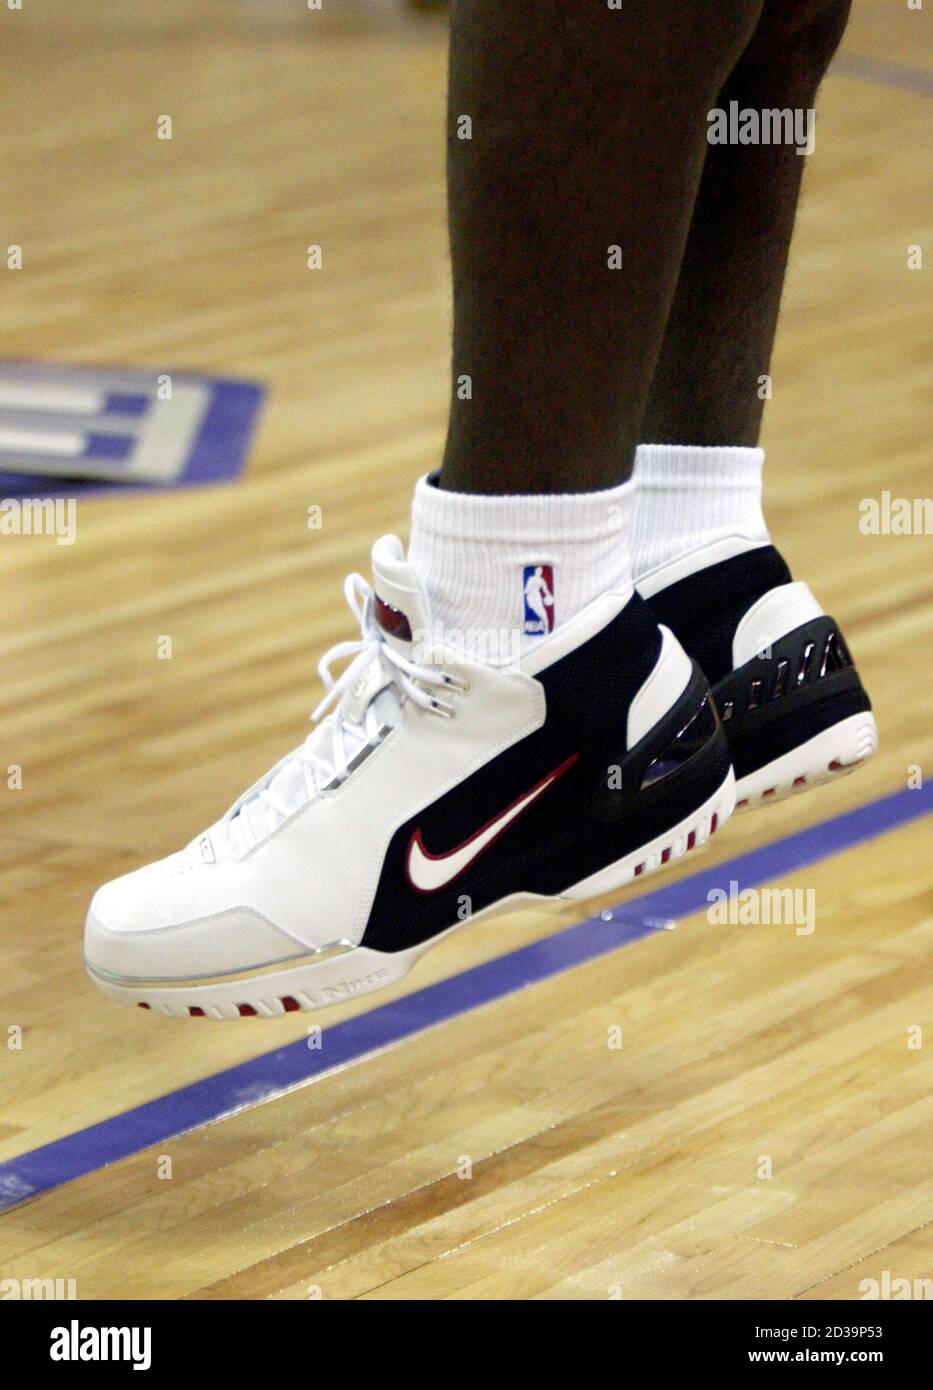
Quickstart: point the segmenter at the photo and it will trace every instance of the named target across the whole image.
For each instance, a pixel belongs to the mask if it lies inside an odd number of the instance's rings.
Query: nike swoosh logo
[[[406,859],[406,872],[411,886],[421,893],[433,893],[448,885],[468,868],[513,822],[578,760],[579,754],[574,754],[453,850],[441,855],[433,855],[424,847],[420,826],[414,833],[409,843]]]

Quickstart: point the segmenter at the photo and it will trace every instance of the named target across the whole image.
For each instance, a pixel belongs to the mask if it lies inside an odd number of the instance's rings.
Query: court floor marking
[[[844,53],[835,58],[830,70],[831,75],[847,77],[876,85],[885,86],[927,95],[933,94],[933,74],[901,63],[855,54]]]
[[[429,1028],[628,945],[710,905],[709,892],[737,882],[737,892],[792,873],[914,821],[933,811],[933,783],[921,788],[897,792],[636,897],[611,910],[324,1029],[320,1049],[312,1050],[302,1038],[0,1163],[0,1211],[148,1148],[283,1094]],[[203,1026],[262,1027],[258,1020],[245,1023]]]

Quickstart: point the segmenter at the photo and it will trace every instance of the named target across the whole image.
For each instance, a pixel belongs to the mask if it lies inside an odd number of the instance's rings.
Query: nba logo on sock
[[[544,636],[551,632],[554,626],[554,594],[553,567],[549,565],[530,565],[523,569],[523,594],[524,616],[522,631],[525,636]]]

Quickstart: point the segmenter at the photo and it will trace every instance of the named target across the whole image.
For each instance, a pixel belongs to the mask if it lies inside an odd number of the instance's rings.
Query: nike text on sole
[[[87,966],[94,983],[114,1000],[172,1017],[206,1017],[221,1020],[255,1017],[273,1018],[289,1012],[318,1010],[384,988],[402,979],[428,949],[463,926],[495,914],[552,901],[582,901],[618,891],[702,846],[729,819],[735,804],[735,783],[731,768],[722,783],[706,801],[673,827],[627,855],[553,897],[526,893],[510,895],[409,949],[395,952],[380,951],[360,945],[257,976],[213,980],[208,985],[197,981],[158,984],[109,978]]]

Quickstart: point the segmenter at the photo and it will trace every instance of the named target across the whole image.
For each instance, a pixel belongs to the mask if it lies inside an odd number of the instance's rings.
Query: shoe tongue
[[[410,659],[416,660],[429,639],[431,621],[429,601],[416,571],[406,560],[402,544],[396,536],[388,535],[374,543],[371,557],[375,598],[375,618],[388,644]]]

